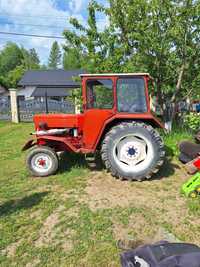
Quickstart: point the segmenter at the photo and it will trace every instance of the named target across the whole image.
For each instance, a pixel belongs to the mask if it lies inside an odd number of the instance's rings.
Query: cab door
[[[103,129],[105,122],[115,114],[114,109],[114,81],[110,78],[101,78],[88,78],[85,82],[85,98],[86,100],[84,113],[83,136],[83,146],[88,149],[93,149]]]

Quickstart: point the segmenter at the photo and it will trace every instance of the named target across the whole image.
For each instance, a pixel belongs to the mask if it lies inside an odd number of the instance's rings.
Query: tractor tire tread
[[[152,126],[142,122],[131,121],[133,122],[123,122],[115,126],[106,134],[104,139],[102,143],[101,154],[102,160],[105,165],[106,169],[115,177],[120,179],[121,180],[134,180],[141,181],[146,179],[150,179],[154,174],[158,172],[160,168],[163,164],[165,156],[164,145],[164,144],[159,134]],[[145,176],[146,177],[137,177],[131,178],[128,176],[124,175],[123,177],[118,173],[117,169],[113,167],[109,159],[108,158],[108,149],[109,149],[108,145],[107,145],[110,140],[114,134],[116,134],[119,129],[123,129],[126,128],[128,129],[133,126],[136,126],[145,128],[156,142],[158,144],[159,150],[159,159],[154,167],[149,170],[148,171]]]

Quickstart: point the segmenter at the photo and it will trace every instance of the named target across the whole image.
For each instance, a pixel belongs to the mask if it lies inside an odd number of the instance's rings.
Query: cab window
[[[87,94],[87,108],[90,109],[112,109],[113,105],[113,84],[112,80],[108,79],[94,79],[92,80],[88,80],[86,84]]]
[[[117,82],[117,104],[118,110],[119,112],[138,113],[142,113],[147,112],[147,107],[145,91],[145,86],[144,79],[142,78],[119,78]]]

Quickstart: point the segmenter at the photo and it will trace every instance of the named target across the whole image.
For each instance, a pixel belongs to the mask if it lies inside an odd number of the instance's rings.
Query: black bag
[[[152,245],[147,245],[139,247],[133,250],[130,250],[121,254],[121,263],[122,267],[200,267],[200,248],[196,245],[184,243],[169,243],[165,241],[160,242]]]

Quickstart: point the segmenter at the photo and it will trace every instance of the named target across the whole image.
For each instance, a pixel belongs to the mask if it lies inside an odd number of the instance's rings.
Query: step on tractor
[[[59,167],[59,161],[58,152],[64,151],[84,154],[90,157],[99,154],[107,170],[114,176],[118,178],[132,180],[140,180],[149,179],[155,172],[156,174],[163,163],[165,154],[163,142],[156,128],[163,128],[163,124],[160,121],[150,110],[150,102],[148,92],[149,84],[153,81],[148,73],[126,73],[114,74],[86,74],[80,75],[82,87],[82,112],[79,114],[39,114],[34,116],[35,132],[35,137],[27,142],[23,148],[23,150],[31,149],[27,156],[27,165],[32,175],[41,177],[51,175],[55,173]]]

